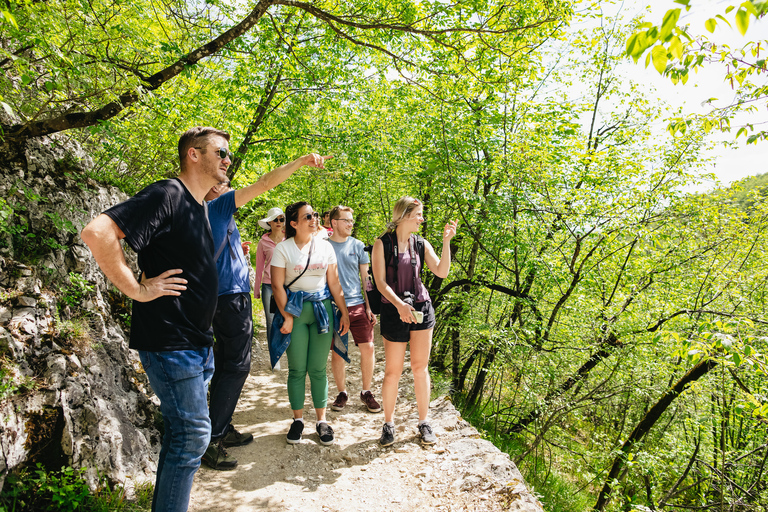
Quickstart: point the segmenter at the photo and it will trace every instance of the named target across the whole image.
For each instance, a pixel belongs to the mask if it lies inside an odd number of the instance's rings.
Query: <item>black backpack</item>
[[[388,267],[394,266],[394,258],[395,256],[394,247],[396,247],[396,239],[392,233],[386,233],[379,238],[383,244],[383,248],[385,260],[385,272]],[[367,292],[370,307],[374,314],[379,314],[381,306],[381,294],[377,287],[373,275],[372,264],[369,268],[370,279],[373,285],[373,289]],[[419,261],[418,276],[421,280],[421,273],[423,269],[425,253],[425,242],[423,237],[414,234],[410,236],[415,237],[415,249],[419,256]],[[364,249],[372,253],[372,246],[368,246]]]

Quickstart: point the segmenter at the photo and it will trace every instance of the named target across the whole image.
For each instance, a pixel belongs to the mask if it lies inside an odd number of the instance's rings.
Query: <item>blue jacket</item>
[[[284,309],[288,313],[295,317],[300,317],[305,300],[312,302],[319,335],[329,332],[330,324],[328,315],[322,301],[331,297],[330,289],[326,286],[322,292],[311,293],[302,291],[293,292],[286,288],[287,298],[287,303]],[[284,318],[278,311],[273,318],[271,336],[269,340],[270,363],[273,369],[290,343],[291,335],[281,333],[280,329],[284,322]],[[347,362],[351,362],[348,355],[348,333],[343,336],[339,336],[340,313],[334,306],[333,325],[333,350]]]

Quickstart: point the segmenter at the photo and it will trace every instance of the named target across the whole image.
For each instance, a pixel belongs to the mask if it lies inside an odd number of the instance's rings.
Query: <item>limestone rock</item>
[[[50,240],[52,248],[37,255],[33,266],[15,261],[15,253],[29,253],[30,247],[13,246],[11,237],[0,239],[0,293],[0,352],[10,363],[3,378],[24,393],[13,393],[0,403],[0,489],[9,471],[41,462],[56,470],[63,465],[87,468],[86,477],[93,486],[101,476],[114,483],[136,482],[153,479],[161,436],[154,420],[159,413],[135,353],[128,350],[126,335],[113,319],[107,291],[111,288],[77,233],[95,215],[127,197],[116,189],[74,182],[67,173],[83,174],[93,163],[80,146],[63,138],[42,138],[29,141],[19,154],[18,148],[0,147],[0,190],[10,206],[18,205],[32,244],[34,240]],[[68,286],[69,273],[77,272],[93,286],[93,292],[68,312],[58,307],[57,300]],[[127,262],[135,266],[135,254]],[[45,245],[33,250],[45,251]]]

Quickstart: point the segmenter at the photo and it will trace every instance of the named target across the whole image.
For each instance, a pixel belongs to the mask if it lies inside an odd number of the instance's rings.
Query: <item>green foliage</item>
[[[15,196],[20,196],[17,200],[12,202],[7,199],[0,198],[0,246],[7,247],[13,249],[14,257],[20,261],[34,263],[42,256],[54,251],[62,251],[68,247],[59,241],[77,232],[73,223],[59,214],[51,212],[42,212],[46,220],[40,225],[33,227],[30,220],[31,213],[30,208],[35,209],[51,201],[39,195],[31,188],[18,184],[9,191],[9,199]]]
[[[0,501],[8,512],[27,510],[56,511],[65,512],[83,510],[90,493],[87,483],[82,477],[85,469],[64,468],[56,472],[46,472],[42,466],[38,465],[37,469],[30,472],[24,469],[19,476],[9,476],[0,495]]]
[[[765,57],[761,55],[768,43],[766,39],[756,39],[739,48],[734,48],[710,39],[692,27],[678,25],[682,10],[691,11],[692,7],[690,0],[678,0],[674,2],[682,6],[668,10],[659,26],[649,22],[640,23],[635,32],[626,40],[626,54],[637,63],[644,53],[646,67],[652,63],[657,72],[670,78],[672,82],[686,84],[691,74],[706,66],[721,64],[725,68],[724,79],[736,92],[736,100],[730,104],[713,108],[711,114],[703,118],[702,123],[706,130],[731,131],[731,120],[740,112],[755,113],[760,109],[755,105],[765,105],[768,100],[768,88],[765,84],[765,77],[768,70]],[[735,26],[742,36],[747,34],[751,19],[763,18],[768,12],[768,1],[746,0],[739,3],[732,3],[725,8],[723,13],[707,19],[702,27],[710,34],[714,34],[716,28],[724,25],[730,28]],[[768,132],[759,128],[759,123],[742,123],[736,132],[736,138],[745,135],[748,145],[768,138]],[[672,134],[685,133],[693,118],[674,117],[669,123],[669,129]]]
[[[14,394],[17,390],[18,386],[7,368],[8,362],[5,358],[0,358],[0,401]]]
[[[73,309],[81,309],[83,301],[94,291],[94,286],[85,278],[81,274],[74,272],[70,272],[68,277],[70,283],[59,298],[59,305],[67,306]]]
[[[98,489],[92,494],[84,477],[85,468],[78,469],[63,467],[57,471],[46,471],[40,463],[35,470],[23,470],[19,473],[9,475],[0,494],[0,512],[19,512],[29,510],[59,512],[74,512],[78,511],[93,512],[121,511],[130,512],[138,512],[150,510],[152,495],[152,486],[148,484],[139,486],[135,489],[136,501],[126,501],[124,487],[110,487],[106,481],[102,480]]]

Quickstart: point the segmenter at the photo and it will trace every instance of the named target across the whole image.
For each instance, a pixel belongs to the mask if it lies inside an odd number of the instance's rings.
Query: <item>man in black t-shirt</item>
[[[203,199],[213,186],[227,180],[226,170],[231,163],[228,133],[213,128],[195,127],[181,135],[178,146],[181,170],[178,178],[160,181],[148,186],[133,197],[105,211],[86,226],[81,235],[103,272],[120,291],[133,299],[130,347],[137,350],[154,392],[160,399],[165,431],[157,467],[157,474],[152,511],[180,512],[187,511],[193,478],[210,440],[211,429],[206,398],[208,384],[213,374],[213,341],[211,325],[217,302],[218,277],[214,257],[214,246]],[[120,242],[123,238],[137,254],[142,277],[138,281],[127,264]]]

